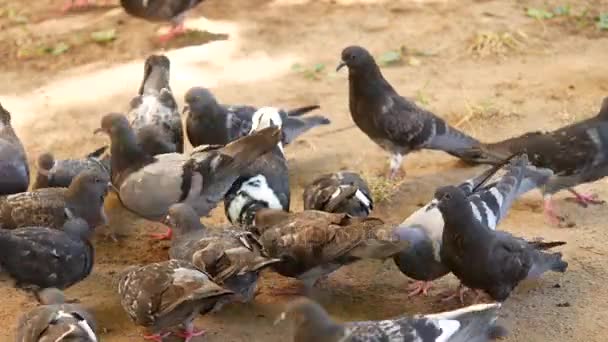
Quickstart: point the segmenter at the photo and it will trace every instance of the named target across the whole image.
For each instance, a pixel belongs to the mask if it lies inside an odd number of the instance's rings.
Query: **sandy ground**
[[[351,124],[347,100],[347,73],[334,73],[341,49],[350,44],[365,45],[377,56],[404,46],[407,51],[403,64],[382,68],[386,78],[400,91],[475,136],[490,141],[537,129],[552,129],[595,113],[603,96],[608,93],[608,34],[596,28],[597,14],[608,9],[607,1],[578,1],[569,14],[542,21],[525,16],[527,7],[551,9],[564,3],[553,1],[357,1],[293,0],[207,1],[193,12],[187,24],[214,33],[195,37],[196,46],[177,48],[193,41],[180,41],[163,49],[153,39],[157,25],[130,18],[117,7],[62,16],[58,10],[63,1],[42,0],[29,2],[1,0],[0,5],[0,75],[0,102],[13,113],[14,124],[32,160],[43,151],[53,151],[58,157],[81,156],[106,141],[91,134],[104,113],[124,110],[140,83],[144,57],[152,53],[166,53],[172,61],[172,86],[181,102],[184,91],[195,85],[208,86],[224,103],[289,106],[319,103],[333,122],[331,126],[312,132],[286,150],[290,162],[293,210],[301,209],[301,188],[320,173],[348,168],[363,172],[374,180],[380,198],[375,215],[398,223],[431,197],[436,186],[457,182],[480,171],[482,167],[468,168],[443,153],[424,152],[408,156],[404,166],[408,176],[398,183],[388,184],[375,177],[387,169],[387,156]],[[540,193],[534,191],[517,202],[500,228],[524,236],[568,241],[562,250],[570,265],[567,274],[548,274],[537,282],[521,285],[505,304],[500,319],[512,331],[508,341],[605,341],[608,301],[606,254],[608,237],[604,221],[608,216],[604,205],[583,209],[557,195],[557,205],[576,224],[569,228],[553,228],[543,219]],[[104,240],[102,228],[96,240],[96,264],[92,276],[67,291],[68,297],[77,298],[94,312],[99,322],[101,341],[117,342],[139,340],[142,329],[132,324],[121,308],[111,283],[116,273],[126,265],[165,260],[169,244],[150,241],[146,234],[158,230],[157,225],[128,215],[109,198],[107,205],[113,229],[127,234],[118,244]],[[458,307],[458,303],[438,303],[437,293],[458,283],[452,276],[442,279],[430,297],[407,299],[405,288],[409,281],[391,262],[362,262],[339,270],[320,285],[316,297],[340,320],[380,319],[404,313],[430,313]],[[198,319],[197,326],[208,328],[208,335],[195,341],[286,341],[290,325],[271,325],[287,298],[272,293],[294,283],[268,272],[260,283],[260,294],[252,305],[231,305],[221,312]],[[35,305],[32,300],[6,283],[1,285],[0,340],[9,341],[19,315]],[[116,28],[116,39],[103,45],[89,41],[91,32]],[[608,198],[606,180],[579,187]],[[318,73],[308,74],[294,69],[296,62],[309,70],[319,63],[326,67]],[[226,222],[221,207],[206,224]],[[70,45],[63,53],[60,43]]]

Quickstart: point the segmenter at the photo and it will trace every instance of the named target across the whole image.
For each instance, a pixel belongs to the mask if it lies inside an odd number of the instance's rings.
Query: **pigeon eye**
[[[445,200],[449,200],[451,199],[451,195],[449,193],[445,193],[447,194],[444,194],[443,199]]]

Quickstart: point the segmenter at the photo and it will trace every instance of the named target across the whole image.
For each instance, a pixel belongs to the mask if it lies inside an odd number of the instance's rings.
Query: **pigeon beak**
[[[345,66],[346,66],[346,63],[342,61],[342,62],[339,63],[336,69],[336,73],[337,72]]]
[[[186,114],[189,110],[189,106],[187,105],[186,104],[183,108],[182,113],[182,115]]]
[[[287,318],[287,316],[286,312],[282,312],[277,318],[274,322],[273,325],[277,325],[281,322]]]

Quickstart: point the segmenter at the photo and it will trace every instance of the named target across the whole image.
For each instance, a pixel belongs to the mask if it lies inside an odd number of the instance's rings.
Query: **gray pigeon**
[[[373,198],[367,182],[357,173],[349,171],[341,171],[341,172],[326,174],[319,177],[306,187],[303,194],[304,210],[310,209],[336,213],[346,213],[352,216],[367,217],[373,209]]]
[[[130,210],[149,219],[160,219],[166,216],[168,208],[173,204],[182,202],[191,205],[200,216],[206,216],[213,209],[240,175],[243,168],[260,156],[274,148],[279,140],[280,132],[278,128],[268,128],[233,142],[223,147],[211,146],[195,148],[190,155],[175,153],[152,156],[144,152],[137,143],[134,133],[125,117],[120,114],[108,114],[102,118],[101,128],[95,132],[106,132],[111,137],[111,158],[112,182],[119,191],[120,201]]]
[[[383,149],[391,153],[390,164],[390,177],[394,177],[398,174],[404,156],[410,152],[422,149],[441,150],[471,163],[487,163],[496,162],[500,160],[480,152],[477,148],[481,144],[477,140],[450,126],[442,119],[430,112],[419,107],[413,102],[399,95],[385,79],[371,54],[363,48],[358,46],[351,46],[344,49],[341,56],[342,60],[337,69],[347,66],[349,70],[349,103],[351,115],[356,125],[371,139]]]
[[[39,156],[37,161],[38,167],[37,175],[31,190],[52,187],[69,187],[73,179],[81,172],[87,169],[96,169],[110,173],[110,162],[109,155],[103,153],[107,150],[108,146],[104,146],[91,153],[82,159],[75,159],[55,160],[54,156],[50,153],[44,153]]]
[[[170,61],[165,55],[150,55],[145,62],[143,80],[136,97],[131,100],[129,114],[131,125],[143,150],[152,155],[177,152],[182,154],[184,150],[184,141],[181,117],[176,101],[169,86],[170,76]]]
[[[578,202],[583,206],[602,203],[591,195],[580,194],[572,187],[585,183],[594,182],[608,175],[608,97],[603,100],[599,113],[590,118],[561,128],[550,132],[532,132],[516,137],[483,146],[482,150],[505,155],[517,153],[527,153],[532,164],[536,166],[550,169],[555,173],[542,189],[544,197],[544,207],[545,213],[554,224],[564,220],[555,210],[552,203],[552,195],[557,192],[566,189],[575,195]]]
[[[108,190],[110,178],[107,172],[99,170],[84,170],[72,182],[68,188],[45,188],[17,194],[0,197],[0,221],[2,228],[7,229],[30,226],[40,226],[60,229],[69,218],[84,218],[90,227],[94,228],[107,222],[103,204]]]
[[[187,12],[205,0],[120,0],[120,3],[127,13],[135,17],[154,22],[171,22],[171,28],[167,33],[160,36],[160,40],[165,42],[176,36],[185,33],[184,21]]]
[[[435,197],[426,205],[419,209],[402,222],[395,232],[400,238],[411,242],[411,247],[395,256],[394,261],[401,271],[409,277],[418,280],[411,287],[410,296],[421,294],[426,295],[432,281],[449,273],[448,269],[442,262],[440,257],[441,241],[445,223],[437,206],[439,198]],[[524,193],[541,186],[552,176],[552,171],[545,169],[539,169],[529,164],[527,157],[523,156],[515,157],[505,168],[504,175],[495,182],[484,184],[500,166],[492,168],[478,176],[459,185],[465,194],[468,202],[476,220],[480,221],[490,229],[495,230],[498,223],[505,217],[513,202]]]
[[[96,328],[96,324],[91,314],[79,305],[73,304],[66,304],[65,299],[62,292],[55,288],[49,288],[41,291],[38,295],[42,304],[23,315],[20,319],[18,324],[16,336],[16,341],[21,342],[69,342],[73,341],[84,342],[98,342],[95,332]]]
[[[286,159],[283,153],[282,143],[280,141],[273,150],[259,157],[245,169],[227,193],[224,199],[224,206],[227,217],[231,223],[247,226],[252,224],[256,211],[261,208],[281,209],[288,212],[290,208],[290,197],[289,172]],[[253,117],[253,125],[251,131],[255,132],[268,127],[282,127],[283,122],[279,113],[275,108],[265,107],[257,110]]]
[[[173,259],[189,261],[199,269],[204,270],[210,274],[215,282],[234,292],[242,302],[249,302],[253,299],[259,274],[262,269],[281,260],[267,257],[259,241],[249,232],[232,228],[211,230],[204,227],[200,222],[199,218],[190,206],[179,203],[171,206],[167,219],[169,225],[175,232],[169,252],[169,256]]]
[[[193,319],[201,313],[206,313],[212,310],[218,301],[224,297],[232,295],[232,292],[214,283],[206,272],[196,269],[190,262],[177,260],[170,260],[139,267],[135,266],[127,268],[120,276],[118,283],[118,292],[120,296],[122,306],[134,323],[148,328],[152,335],[146,336],[146,339],[152,339],[160,341],[171,333],[165,331],[181,324],[186,328],[182,336],[186,342],[190,341],[192,337],[202,335],[204,331],[194,331]]]
[[[327,275],[341,267],[362,259],[386,259],[403,250],[410,244],[406,241],[399,241],[392,233],[392,227],[377,218],[364,218],[352,217],[346,214],[337,214],[311,210],[295,213],[288,213],[281,210],[263,208],[257,211],[254,222],[254,226],[250,228],[257,236],[270,257],[279,258],[282,262],[272,265],[273,269],[281,275],[298,279],[302,281],[306,290],[310,290],[319,278]]]
[[[410,317],[403,316],[387,320],[338,323],[333,320],[321,305],[308,299],[300,298],[288,304],[286,311],[281,314],[279,320],[285,319],[290,316],[296,317],[293,342],[379,342],[384,341],[389,342],[484,342],[502,337],[507,334],[506,330],[496,323],[498,312],[501,306],[499,303],[473,305],[457,310],[435,314],[417,315]]]
[[[568,263],[562,260],[562,253],[546,253],[541,250],[565,244],[565,242],[529,242],[521,238],[517,238],[506,232],[491,230],[476,214],[462,189],[452,186],[437,189],[435,197],[439,199],[437,206],[441,212],[444,224],[440,254],[440,261],[460,280],[462,285],[475,290],[483,290],[494,300],[502,302],[507,299],[514,288],[524,279],[537,278],[547,271],[562,272],[566,271]]]
[[[10,230],[0,229],[0,270],[10,276],[15,282],[17,287],[24,288],[42,289],[50,287],[64,289],[86,278],[92,270],[94,253],[93,247],[89,241],[92,231],[83,219],[71,219],[64,224],[62,230],[53,229],[46,227],[27,227]]]
[[[220,104],[209,90],[201,87],[194,87],[187,91],[185,98],[186,105],[183,111],[187,112],[186,125],[186,131],[188,138],[193,146],[206,145],[224,145],[234,140],[249,134],[253,125],[253,115],[259,109],[253,106],[242,105],[228,106]],[[326,117],[318,115],[304,115],[311,111],[321,108],[317,105],[313,105],[290,110],[278,109],[282,124],[282,143],[286,145],[305,132],[319,125],[326,125],[331,122]]]
[[[0,105],[0,195],[7,195],[27,191],[29,183],[29,168],[24,148],[20,140],[15,133],[11,124],[11,114]]]

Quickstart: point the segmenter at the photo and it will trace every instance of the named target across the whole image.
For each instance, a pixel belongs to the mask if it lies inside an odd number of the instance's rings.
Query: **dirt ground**
[[[376,177],[387,169],[387,155],[354,127],[348,111],[347,72],[334,73],[342,48],[352,44],[364,45],[377,56],[390,57],[389,51],[402,50],[402,62],[382,69],[386,77],[401,92],[480,139],[490,141],[537,129],[552,129],[596,113],[603,96],[608,95],[608,32],[597,27],[598,15],[608,10],[608,1],[578,1],[567,12],[562,1],[420,0],[416,1],[292,0],[206,1],[189,15],[188,26],[212,32],[193,35],[163,48],[153,40],[159,25],[131,18],[115,7],[66,15],[60,14],[61,0],[15,1],[0,0],[0,102],[13,113],[14,124],[33,162],[39,153],[50,150],[59,157],[82,156],[107,140],[92,135],[104,113],[124,110],[139,85],[146,55],[165,52],[172,61],[172,86],[181,103],[185,90],[196,85],[209,87],[224,103],[289,106],[319,103],[333,124],[306,135],[286,150],[290,165],[293,210],[301,210],[301,188],[321,173],[351,168],[368,175],[380,200],[374,214],[390,222],[400,222],[431,197],[436,186],[457,182],[484,169],[465,167],[453,158],[438,152],[422,152],[408,156],[404,166],[408,176],[394,184]],[[505,304],[500,319],[511,331],[508,341],[604,341],[608,315],[607,216],[606,206],[581,208],[558,195],[556,205],[576,224],[568,228],[551,227],[543,217],[541,195],[536,190],[517,202],[500,228],[522,236],[568,241],[561,249],[570,265],[566,274],[548,274],[537,282],[522,284]],[[112,284],[115,274],[127,265],[165,260],[169,243],[151,241],[146,234],[159,230],[158,224],[134,218],[109,199],[107,205],[111,228],[126,235],[118,244],[104,240],[105,228],[96,237],[96,263],[92,275],[66,292],[69,297],[77,298],[97,316],[101,341],[118,342],[140,340],[142,329],[133,325],[121,308]],[[409,280],[391,262],[363,262],[341,269],[320,284],[316,297],[339,320],[381,319],[401,314],[429,313],[457,308],[459,303],[438,303],[438,291],[458,285],[452,275],[441,280],[429,297],[408,299],[405,290]],[[289,324],[271,324],[288,298],[272,293],[295,282],[267,271],[260,284],[260,294],[251,305],[231,305],[219,313],[197,319],[197,326],[206,328],[209,334],[194,341],[288,341]],[[1,286],[0,341],[11,341],[18,316],[35,305],[33,300],[6,283]],[[608,199],[608,186],[604,180],[579,187]],[[222,207],[205,224],[226,223]],[[114,38],[95,42],[90,34],[108,34]]]

